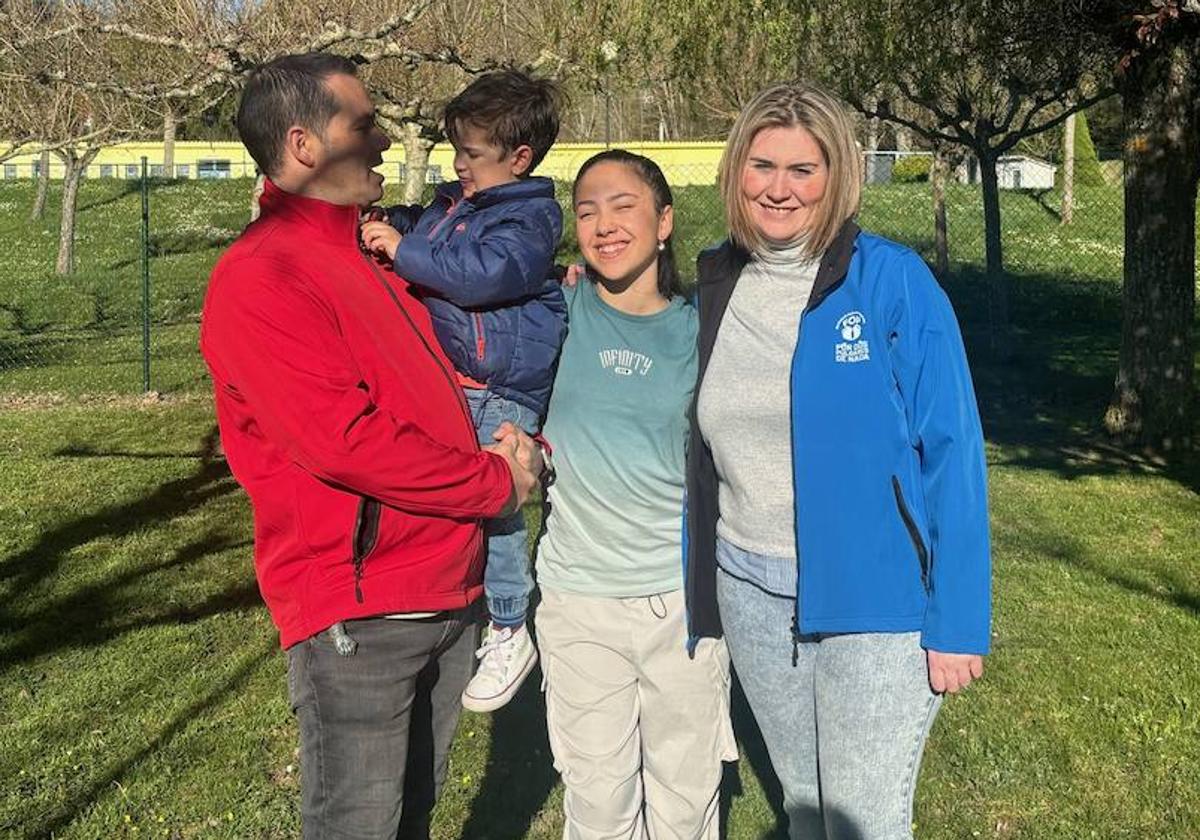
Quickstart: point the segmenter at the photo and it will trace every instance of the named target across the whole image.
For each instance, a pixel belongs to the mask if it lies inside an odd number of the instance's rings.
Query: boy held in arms
[[[440,187],[431,206],[398,206],[387,209],[388,222],[367,220],[362,227],[362,243],[372,253],[392,259],[396,273],[423,291],[439,342],[455,366],[481,443],[492,443],[496,430],[505,420],[535,435],[545,414],[556,361],[566,330],[566,305],[554,272],[554,255],[562,230],[562,215],[551,179],[530,176],[557,137],[560,94],[554,84],[516,71],[499,71],[479,77],[445,107],[444,128],[455,150],[454,167],[459,181]],[[474,711],[489,711],[507,704],[536,662],[537,653],[524,622],[533,585],[523,514],[489,521],[485,591],[491,619],[478,652],[479,668],[462,695],[463,706]]]

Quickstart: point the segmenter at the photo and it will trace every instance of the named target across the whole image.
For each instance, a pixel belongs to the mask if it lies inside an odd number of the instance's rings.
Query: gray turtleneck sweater
[[[725,312],[701,388],[697,408],[700,431],[712,451],[719,478],[717,536],[745,550],[780,558],[795,559],[794,504],[790,427],[790,365],[796,345],[801,314],[813,288],[819,261],[804,259],[800,245],[756,253],[742,271]]]

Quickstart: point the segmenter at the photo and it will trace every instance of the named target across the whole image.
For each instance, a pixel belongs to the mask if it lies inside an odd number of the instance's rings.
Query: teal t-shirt
[[[673,591],[682,587],[681,531],[688,410],[697,376],[697,311],[678,295],[661,312],[642,316],[626,314],[601,301],[593,282],[583,280],[573,289],[566,289],[570,326],[558,366],[543,433],[553,449],[556,480],[548,489],[549,512],[538,548],[537,577],[542,586],[586,595],[630,597]]]

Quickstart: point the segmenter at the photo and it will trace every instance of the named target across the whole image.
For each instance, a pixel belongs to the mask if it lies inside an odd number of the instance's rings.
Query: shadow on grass
[[[7,666],[69,646],[94,646],[134,628],[189,622],[231,610],[249,608],[259,603],[257,588],[252,581],[187,605],[138,616],[135,603],[122,604],[118,596],[121,586],[154,571],[190,563],[205,555],[245,545],[211,534],[177,550],[172,558],[149,568],[142,566],[93,586],[85,587],[27,613],[20,609],[31,589],[56,575],[72,550],[96,540],[123,537],[167,523],[237,489],[223,458],[218,455],[218,437],[215,425],[201,441],[199,468],[190,476],[166,482],[136,502],[113,506],[66,523],[43,534],[33,546],[0,562],[0,579],[7,581],[8,600],[0,609],[0,629],[9,641],[0,657],[0,666]]]
[[[546,729],[544,700],[540,688],[542,679],[540,666],[530,674],[512,701],[492,714],[490,751],[481,787],[470,805],[470,815],[461,836],[480,840],[502,840],[526,836],[558,780],[558,774],[553,765]]]
[[[115,760],[94,778],[86,787],[71,794],[53,810],[26,825],[24,836],[29,838],[57,837],[80,813],[85,811],[143,762],[165,747],[192,723],[207,716],[226,699],[239,690],[246,682],[277,650],[274,639],[269,637],[258,645],[259,649],[254,651],[222,682],[171,717],[146,744],[129,755]]]
[[[34,367],[46,367],[63,363],[67,358],[71,340],[63,337],[32,333],[20,335],[0,335],[0,373],[10,369]]]
[[[1020,539],[1027,540],[1038,556],[1073,567],[1082,572],[1096,576],[1110,585],[1132,594],[1152,598],[1168,606],[1200,618],[1200,588],[1195,581],[1185,581],[1178,572],[1168,569],[1154,569],[1142,564],[1135,570],[1145,572],[1140,577],[1129,570],[1107,565],[1093,557],[1085,545],[1076,537],[1056,531],[1052,522],[1042,519],[1023,522],[1020,528]]]
[[[1012,358],[1001,361],[990,358],[987,349],[988,326],[985,278],[980,271],[968,268],[956,272],[944,283],[956,309],[967,346],[986,438],[1002,447],[1001,464],[1052,471],[1067,479],[1094,475],[1159,474],[1200,493],[1200,457],[1182,452],[1168,461],[1119,446],[1103,431],[1102,420],[1115,380],[1120,331],[1120,288],[1108,281],[1041,274],[1014,274],[1009,277],[1015,352]]]
[[[129,196],[140,193],[140,179],[136,180],[123,180],[118,188],[106,196],[94,198],[85,204],[80,204],[77,208],[77,213],[82,214],[94,210],[100,209],[118,202]],[[150,192],[155,189],[156,183],[152,180],[148,184]]]
[[[44,321],[37,323],[31,323],[24,307],[17,305],[5,303],[0,303],[0,312],[6,313],[10,320],[12,330],[22,337],[26,337],[39,334],[43,332],[53,324],[49,321]]]
[[[226,247],[236,239],[241,232],[223,229],[213,229],[201,231],[189,231],[181,233],[151,234],[149,245],[150,258],[154,258],[192,253]],[[117,270],[140,264],[141,257],[140,250],[136,256],[118,261],[109,266],[109,270]]]
[[[1050,205],[1047,200],[1047,196],[1056,192],[1052,187],[1045,189],[1033,189],[1026,191],[1029,196],[1033,198],[1037,206],[1043,210],[1053,221],[1061,223],[1061,208],[1056,208]]]

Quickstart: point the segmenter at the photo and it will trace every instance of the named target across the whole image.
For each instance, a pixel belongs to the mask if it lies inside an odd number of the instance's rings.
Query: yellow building
[[[622,144],[622,148],[650,157],[661,166],[673,186],[714,183],[723,144],[708,142],[646,142]],[[257,174],[254,163],[241,142],[215,142],[177,141],[175,149],[175,178],[252,178]],[[88,168],[86,178],[137,179],[140,175],[142,157],[146,158],[152,176],[162,177],[163,145],[156,140],[125,143],[103,149]],[[536,173],[560,180],[572,180],[581,163],[606,147],[602,144],[563,143],[553,146]],[[426,182],[434,183],[455,178],[452,163],[453,151],[448,143],[441,143],[431,152]],[[37,154],[17,155],[4,162],[0,174],[4,179],[31,178],[37,173],[38,158]],[[403,148],[396,143],[383,156],[385,162],[378,168],[392,184],[403,180],[405,156]],[[63,177],[63,165],[52,154],[49,171],[51,179]]]

